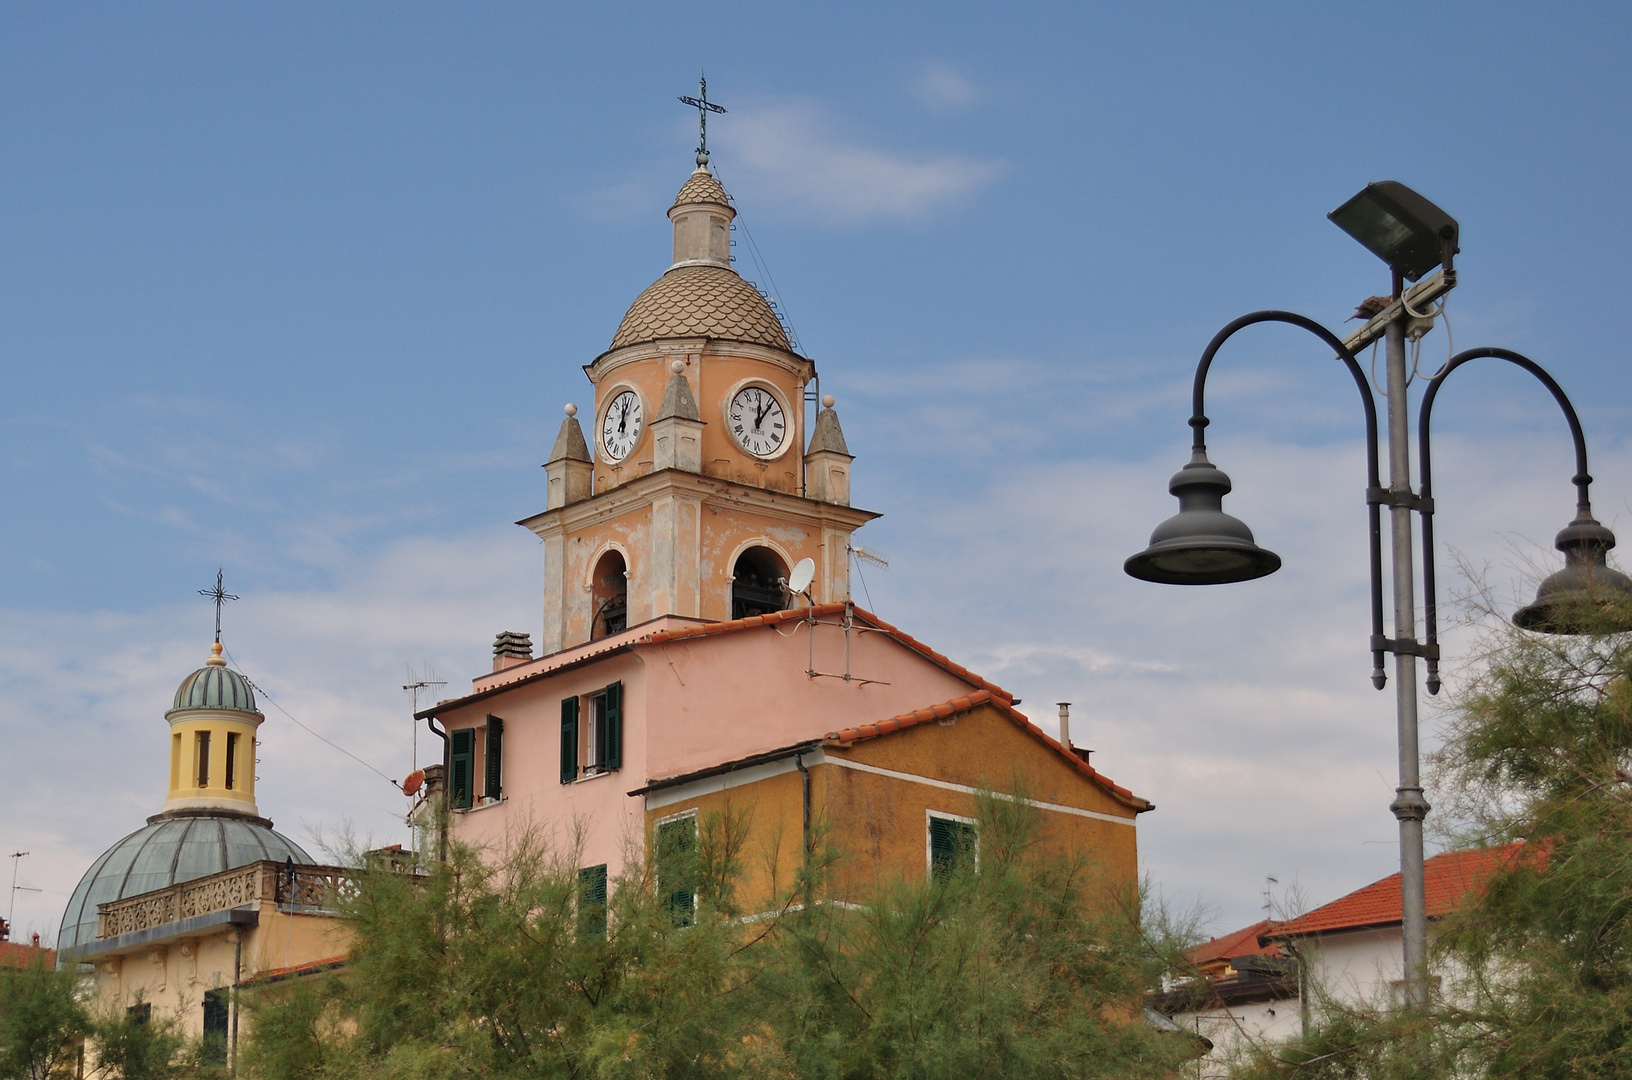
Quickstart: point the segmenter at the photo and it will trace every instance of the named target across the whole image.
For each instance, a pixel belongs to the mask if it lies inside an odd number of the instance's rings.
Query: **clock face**
[[[767,457],[776,454],[783,446],[787,434],[786,419],[781,405],[775,396],[763,387],[749,386],[737,392],[730,401],[727,409],[729,426],[732,436],[741,447],[754,456]]]
[[[608,460],[615,462],[623,460],[632,450],[638,441],[642,431],[643,422],[642,405],[639,397],[633,390],[624,390],[613,398],[603,416],[601,428],[601,441]]]

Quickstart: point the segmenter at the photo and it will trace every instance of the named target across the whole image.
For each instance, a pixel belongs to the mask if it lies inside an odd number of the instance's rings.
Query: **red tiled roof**
[[[311,961],[301,964],[259,972],[238,985],[245,986],[271,982],[314,973],[322,970],[339,968],[345,964],[347,957],[342,955]]]
[[[946,702],[909,712],[881,721],[844,729],[827,734],[826,742],[846,744],[878,737],[949,717],[989,704],[1067,760],[1079,771],[1113,795],[1117,800],[1139,812],[1153,810],[1155,805],[1114,783],[1091,767],[1088,763],[1030,722],[1028,718],[1014,709],[1006,695],[1000,697],[984,688]]]
[[[43,949],[38,946],[25,943],[5,941],[0,943],[0,967],[9,967],[28,968],[35,960],[36,956],[42,957],[44,966],[48,969],[55,968],[56,952],[52,949]]]
[[[1268,935],[1279,925],[1271,920],[1262,920],[1252,925],[1218,937],[1187,950],[1187,954],[1192,963],[1200,965],[1219,960],[1226,960],[1241,956],[1261,955],[1279,958],[1281,951],[1277,945],[1260,943],[1260,936]]]
[[[1402,922],[1400,874],[1396,873],[1295,919],[1281,924],[1266,935],[1272,939],[1335,931],[1395,925]],[[1513,860],[1526,847],[1521,842],[1498,848],[1448,852],[1426,859],[1424,866],[1427,915],[1431,918],[1442,917],[1456,910],[1467,895],[1504,864]]]
[[[919,654],[956,677],[1003,700],[1012,701],[1013,695],[860,607],[842,601],[739,619],[656,631],[638,640],[655,644],[740,631],[752,628],[833,615],[841,615],[849,608],[856,620],[888,635],[907,648]]]

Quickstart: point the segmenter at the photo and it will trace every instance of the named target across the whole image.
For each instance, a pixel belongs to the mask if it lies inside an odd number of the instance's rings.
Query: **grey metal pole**
[[[1387,400],[1392,536],[1392,572],[1393,576],[1399,783],[1391,808],[1399,823],[1402,904],[1403,956],[1407,1000],[1413,1007],[1427,1004],[1426,935],[1423,823],[1429,808],[1422,791],[1419,768],[1418,699],[1412,527],[1412,493],[1410,476],[1405,319],[1403,314],[1386,327]]]

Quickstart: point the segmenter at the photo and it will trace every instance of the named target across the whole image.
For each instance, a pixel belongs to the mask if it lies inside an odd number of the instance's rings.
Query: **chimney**
[[[1058,702],[1059,714],[1059,741],[1066,749],[1070,750],[1072,746],[1070,735],[1070,702]]]
[[[532,646],[529,634],[511,631],[505,631],[496,636],[493,648],[494,658],[492,671],[497,672],[532,660]]]

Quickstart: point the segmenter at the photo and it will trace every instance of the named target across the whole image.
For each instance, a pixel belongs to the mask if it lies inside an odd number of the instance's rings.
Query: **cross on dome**
[[[699,168],[706,168],[709,160],[709,155],[706,144],[706,132],[707,116],[710,112],[723,114],[728,110],[708,100],[706,86],[706,74],[699,74],[699,97],[681,96],[677,99],[683,103],[698,109],[700,140],[696,152],[696,162]]]
[[[225,592],[223,585],[223,569],[218,567],[217,580],[213,589],[204,589],[198,590],[199,595],[213,599],[215,606],[215,643],[219,647],[221,636],[221,610],[224,603],[228,601],[234,601],[242,598],[237,595]]]

